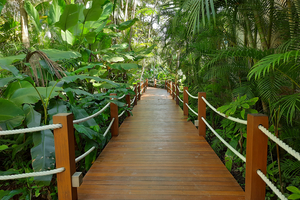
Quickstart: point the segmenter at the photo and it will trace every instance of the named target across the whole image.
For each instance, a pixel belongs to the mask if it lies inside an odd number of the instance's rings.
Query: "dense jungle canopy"
[[[189,93],[206,92],[208,100],[228,116],[246,119],[248,113],[261,113],[269,116],[270,131],[297,151],[300,152],[300,67],[299,63],[300,53],[300,0],[143,0],[0,0],[0,130],[7,130],[25,128],[51,124],[53,115],[64,112],[71,112],[78,118],[90,115],[109,102],[109,93],[116,93],[120,96],[132,91],[127,88],[142,80],[159,80],[162,86],[167,79],[189,87]],[[54,144],[52,131],[48,130],[29,134],[0,136],[0,175],[14,174],[52,169],[56,163],[53,158]],[[269,142],[267,175],[283,194],[292,199],[300,199],[300,163],[274,143]],[[98,149],[88,156],[77,168],[82,171],[88,170],[111,136],[103,137],[102,134],[109,123],[109,113],[105,112],[98,117],[83,124],[74,125],[77,144],[75,153],[79,155],[95,145]],[[5,199],[15,198],[24,199],[57,199],[55,184],[55,176],[44,177],[0,182],[0,198]],[[235,148],[245,155],[246,126],[236,124],[221,118],[212,111],[207,111],[208,120],[217,131]],[[242,187],[245,165],[208,130],[207,139],[230,171],[238,176]],[[268,189],[266,199],[277,199],[273,192]],[[126,110],[125,103],[118,100],[117,105]],[[192,107],[197,108],[197,101],[191,100]],[[197,117],[191,113],[188,119],[193,121]]]

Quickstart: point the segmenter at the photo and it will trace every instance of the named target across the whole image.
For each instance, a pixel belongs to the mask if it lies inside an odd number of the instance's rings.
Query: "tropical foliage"
[[[287,143],[296,150],[300,151],[299,121],[300,107],[300,78],[299,60],[300,56],[299,37],[300,0],[186,0],[148,1],[130,0],[121,1],[99,0],[15,0],[11,1],[1,0],[0,5],[0,95],[0,127],[4,130],[31,127],[52,123],[52,116],[61,112],[73,112],[76,119],[92,114],[103,107],[109,101],[109,93],[117,91],[118,96],[128,92],[128,86],[142,78],[179,81],[181,85],[188,86],[191,94],[202,91],[207,93],[207,99],[227,115],[245,119],[248,113],[260,112],[268,115],[270,120],[270,131]],[[13,174],[53,168],[53,135],[51,131],[44,132],[0,137],[0,157],[5,158],[0,167],[1,174]],[[268,170],[269,178],[288,196],[295,199],[299,197],[300,179],[300,164],[277,145],[269,142]],[[95,145],[99,148],[76,167],[86,171],[111,136],[105,138],[99,133],[103,133],[108,122],[109,113],[104,113],[95,119],[75,126],[76,156]],[[48,176],[41,179],[30,179],[1,183],[0,197],[8,199],[15,197],[25,198],[42,197],[46,199],[57,199],[54,184],[56,178]],[[235,148],[244,154],[247,137],[246,127],[229,121],[208,110],[207,118],[215,129]],[[208,131],[207,139],[232,173],[242,178],[245,172],[245,165]],[[276,199],[273,193],[268,190],[267,199]],[[197,107],[197,101],[191,100],[192,108]],[[188,119],[195,119],[195,115],[191,114]],[[124,106],[124,102],[120,101],[117,105]],[[43,151],[43,155],[35,153]]]

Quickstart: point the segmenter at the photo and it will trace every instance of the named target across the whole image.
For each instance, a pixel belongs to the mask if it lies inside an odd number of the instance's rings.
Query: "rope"
[[[7,135],[19,134],[23,133],[36,132],[45,130],[54,129],[62,128],[62,125],[60,124],[53,124],[49,125],[46,125],[37,127],[21,129],[11,130],[0,131],[0,136]]]
[[[200,118],[203,120],[203,121],[216,136],[220,139],[223,143],[224,144],[234,153],[242,160],[245,162],[246,162],[246,158],[241,154],[237,151],[229,144],[213,129],[203,117]]]
[[[185,103],[188,108],[196,115],[198,116],[198,113],[196,112],[191,108],[190,107],[187,103]]]
[[[135,91],[136,87],[135,87],[131,90]]]
[[[225,118],[226,118],[232,121],[236,121],[235,122],[247,125],[247,120],[244,120],[228,116],[227,116],[224,114],[216,110],[216,108],[215,108],[203,97],[201,97],[203,100],[213,111],[222,116]]]
[[[75,159],[75,163],[77,163],[87,156],[89,154],[95,149],[95,146],[94,146],[91,148],[86,152],[80,156]]]
[[[108,127],[103,135],[103,137],[105,137],[112,125],[115,119],[116,118],[113,118],[110,123]]]
[[[180,93],[184,92],[180,90],[177,84],[177,88]]]
[[[108,104],[101,109],[101,110],[96,113],[85,118],[80,119],[76,120],[73,120],[73,124],[77,124],[83,122],[84,122],[97,116],[103,112],[106,108],[110,106],[110,103],[108,103]]]
[[[118,119],[119,118],[124,114],[126,110],[125,110],[120,114],[118,115]]]
[[[133,104],[136,98],[136,96],[134,96],[134,97],[130,104]]]
[[[267,136],[273,141],[276,143],[286,151],[293,156],[299,161],[300,161],[300,154],[293,149],[288,145],[274,135],[265,128],[264,126],[260,125],[257,127]]]
[[[66,169],[63,167],[61,168],[45,171],[39,172],[25,173],[21,174],[11,175],[0,176],[0,180],[7,180],[18,179],[32,177],[44,176],[51,175],[63,172]]]
[[[192,95],[187,91],[189,90],[185,90],[189,96],[195,99],[198,99],[198,97]]]
[[[257,173],[261,178],[269,187],[278,197],[279,199],[284,200],[288,200],[279,190],[265,175],[261,172],[262,171],[258,169],[257,172]]]
[[[183,100],[181,99],[180,98],[178,95],[176,95],[179,100],[183,103]]]
[[[125,97],[125,93],[124,95],[118,98],[118,100],[119,100]]]

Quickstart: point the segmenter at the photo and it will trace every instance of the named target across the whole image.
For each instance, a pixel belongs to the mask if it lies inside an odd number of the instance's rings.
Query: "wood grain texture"
[[[120,127],[118,137],[113,137],[93,165],[84,178],[84,182],[78,190],[79,199],[83,200],[100,199],[151,199],[155,200],[162,199],[171,199],[240,200],[244,199],[244,192],[211,148],[204,138],[200,136],[196,127],[184,117],[182,111],[166,90],[149,87],[139,103],[133,110],[133,116],[126,119]]]
[[[75,141],[74,135],[73,120],[73,114],[69,113],[62,113],[53,116],[53,124],[62,124],[62,128],[56,129],[54,131],[55,152],[56,162],[56,168],[64,167],[65,171],[57,174],[57,181],[58,199],[66,199],[73,200],[77,199],[77,188],[72,187],[72,175],[76,172],[75,161],[75,145],[74,147]]]

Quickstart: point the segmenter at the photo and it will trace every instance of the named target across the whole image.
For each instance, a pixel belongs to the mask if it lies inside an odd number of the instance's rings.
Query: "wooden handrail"
[[[204,137],[205,139],[206,135],[206,125],[202,119],[202,116],[205,120],[206,118],[206,104],[201,97],[207,98],[206,97],[206,93],[204,92],[198,92],[198,129],[199,135]]]

